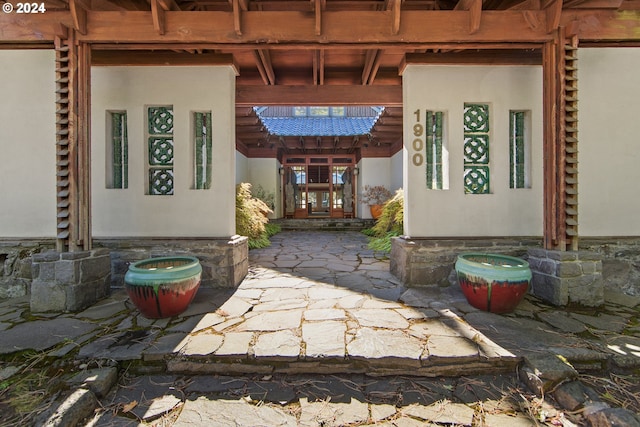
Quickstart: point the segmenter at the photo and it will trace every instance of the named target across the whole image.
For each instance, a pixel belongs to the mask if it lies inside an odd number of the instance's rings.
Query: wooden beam
[[[163,43],[225,46],[235,48],[269,44],[283,50],[291,46],[317,48],[318,44],[339,44],[342,49],[357,46],[379,49],[380,45],[409,47],[431,45],[436,46],[454,43],[457,48],[496,43],[544,43],[552,38],[545,28],[531,28],[523,11],[483,11],[481,28],[473,35],[468,32],[468,11],[426,11],[404,10],[401,14],[403,24],[397,34],[392,34],[388,28],[391,11],[323,11],[323,33],[321,40],[313,31],[315,19],[312,14],[292,11],[276,12],[247,11],[242,14],[243,30],[239,36],[235,30],[239,28],[239,11],[236,23],[232,12],[166,12],[167,31],[164,36],[159,35],[153,25],[151,12],[114,12],[92,11],[87,16],[87,34],[79,34],[78,40],[89,43],[146,44]],[[578,38],[583,42],[640,41],[640,10],[627,11],[564,9],[560,18],[560,27],[576,22]],[[75,27],[70,12],[51,12],[44,14],[0,14],[0,42],[8,43],[53,41],[62,26]],[[546,22],[546,11],[526,11],[539,22]],[[353,22],[368,22],[366,26],[354,26]]]
[[[236,86],[236,105],[242,106],[269,105],[306,105],[315,106],[338,105],[367,105],[402,106],[402,88],[398,86],[327,86],[281,86]]]
[[[546,21],[547,25],[546,28],[549,33],[558,29],[562,12],[563,0],[553,0],[545,7]]]
[[[315,22],[315,35],[319,37],[322,33],[322,12],[326,6],[326,0],[314,0]]]
[[[150,0],[152,17],[155,30],[157,31],[159,35],[164,35],[166,31],[166,23],[165,10],[160,4],[160,0]]]
[[[325,73],[325,50],[320,48],[319,53],[319,85],[324,85]]]
[[[166,11],[179,11],[181,10],[179,6],[176,2],[175,0],[158,0],[158,1],[162,8]]]
[[[92,66],[205,66],[228,65],[232,66],[238,76],[237,67],[231,54],[195,54],[172,52],[136,51],[109,51],[95,50],[92,55]]]
[[[537,48],[536,50],[514,50],[468,51],[445,53],[406,54],[399,71],[402,74],[406,66],[411,64],[416,65],[542,65],[542,52]]]
[[[87,12],[89,9],[89,7],[85,0],[69,0],[69,6],[72,18],[74,28],[83,35],[87,34]]]

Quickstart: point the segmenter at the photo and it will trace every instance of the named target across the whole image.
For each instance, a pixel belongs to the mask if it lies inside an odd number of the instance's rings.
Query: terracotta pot
[[[369,205],[371,214],[374,219],[378,219],[382,214],[383,210],[383,205],[379,204],[374,204],[376,205]]]
[[[458,256],[455,267],[459,283],[464,294],[470,304],[479,309],[495,313],[511,313],[521,301],[528,290],[532,275],[528,262],[521,259],[504,255],[477,253],[466,253]]]
[[[151,258],[131,264],[125,276],[125,288],[131,300],[145,317],[154,319],[172,317],[185,311],[194,297],[201,283],[202,268],[197,257],[176,256],[174,257]]]

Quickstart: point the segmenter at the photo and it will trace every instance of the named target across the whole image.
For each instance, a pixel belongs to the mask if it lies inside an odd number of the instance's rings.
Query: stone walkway
[[[250,273],[237,290],[201,289],[188,310],[174,319],[150,320],[141,317],[122,291],[80,313],[31,317],[26,298],[0,302],[0,355],[3,361],[20,351],[33,350],[58,360],[71,361],[80,373],[112,375],[115,367],[126,368],[128,374],[149,375],[142,386],[126,386],[150,396],[149,382],[168,385],[148,405],[160,406],[159,415],[184,402],[177,425],[188,425],[198,412],[221,411],[220,405],[232,405],[225,412],[250,414],[262,410],[245,399],[260,397],[254,390],[283,390],[296,401],[297,413],[286,413],[282,421],[264,421],[263,425],[362,425],[374,420],[386,425],[418,425],[411,422],[435,421],[429,405],[452,400],[468,409],[468,402],[452,392],[467,381],[489,391],[506,376],[513,382],[519,366],[521,379],[533,390],[542,393],[582,372],[599,372],[605,369],[640,369],[639,298],[609,293],[604,312],[572,312],[551,307],[529,296],[512,315],[499,315],[478,311],[469,305],[457,286],[405,289],[389,272],[389,259],[366,248],[366,236],[355,232],[284,232],[272,237],[272,247],[250,251]],[[331,374],[344,390],[351,383],[350,392],[311,393],[299,384],[315,383]],[[143,408],[141,399],[122,394],[109,401],[122,411],[127,401]],[[0,361],[0,383],[24,368]],[[367,384],[380,384],[388,399],[377,404]],[[334,421],[348,408],[360,411],[360,421]],[[435,396],[435,400],[413,401],[404,390]],[[396,385],[389,388],[388,381],[365,379],[380,376],[399,375]],[[469,411],[453,404],[448,407],[466,411],[464,425],[470,425],[477,410]],[[291,403],[272,391],[266,401]],[[159,413],[152,415],[127,413],[141,419],[151,419]],[[347,401],[328,404],[338,396],[350,396]],[[403,424],[384,424],[385,420],[406,419]],[[418,410],[402,408],[402,402],[418,405]],[[97,389],[92,394],[101,398],[109,391]],[[308,414],[326,414],[312,422]],[[442,384],[442,376],[458,379]],[[208,400],[207,389],[218,397]],[[458,415],[451,415],[450,422],[456,424]],[[90,368],[106,369],[107,374]],[[202,374],[208,380],[196,380]]]

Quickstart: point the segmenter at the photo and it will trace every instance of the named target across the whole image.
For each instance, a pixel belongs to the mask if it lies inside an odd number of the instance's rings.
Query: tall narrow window
[[[443,117],[443,112],[426,111],[426,183],[428,189],[441,189],[445,188],[443,182]]]
[[[128,145],[127,122],[127,115],[126,111],[111,111],[107,113],[107,131],[108,135],[107,140],[107,158],[110,162],[107,168],[107,188],[122,189],[128,188]]]
[[[211,189],[212,159],[212,131],[211,112],[194,112],[194,133],[195,157],[194,161],[195,167],[195,189]]]
[[[174,115],[172,106],[150,106],[147,111],[148,113],[148,174],[149,182],[148,193],[152,195],[170,195],[174,194],[174,154],[173,123]]]
[[[526,121],[528,116],[525,111],[510,111],[510,134],[509,138],[510,180],[510,188],[530,188],[528,161],[528,145],[526,135]]]
[[[489,146],[489,106],[486,104],[464,104],[464,191],[468,194],[490,194],[490,189]]]

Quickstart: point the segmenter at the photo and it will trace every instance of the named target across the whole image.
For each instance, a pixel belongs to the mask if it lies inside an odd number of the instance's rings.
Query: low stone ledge
[[[390,272],[407,286],[449,286],[448,278],[453,269],[458,255],[464,252],[487,252],[526,258],[527,251],[530,246],[537,246],[541,245],[541,240],[533,237],[524,237],[520,238],[512,237],[454,238],[419,238],[397,237],[392,239],[392,245],[390,257]]]
[[[596,307],[604,304],[604,287],[602,273],[602,255],[585,251],[559,251],[531,248],[528,252],[528,259],[533,275],[530,293],[552,304],[559,306],[574,304],[591,307]]]
[[[199,259],[203,270],[201,287],[216,287],[235,288],[240,284],[248,272],[248,237],[235,235],[228,238],[114,238],[94,239],[96,246],[109,249],[111,253],[112,287],[121,289],[124,285],[124,277],[128,269],[129,264],[152,257],[173,256],[193,256]]]
[[[111,273],[111,259],[108,251],[100,250],[96,251],[60,252],[52,251],[36,254],[32,257],[32,270],[34,278],[31,284],[31,297],[30,304],[32,312],[59,312],[80,311],[109,295],[110,291]]]

